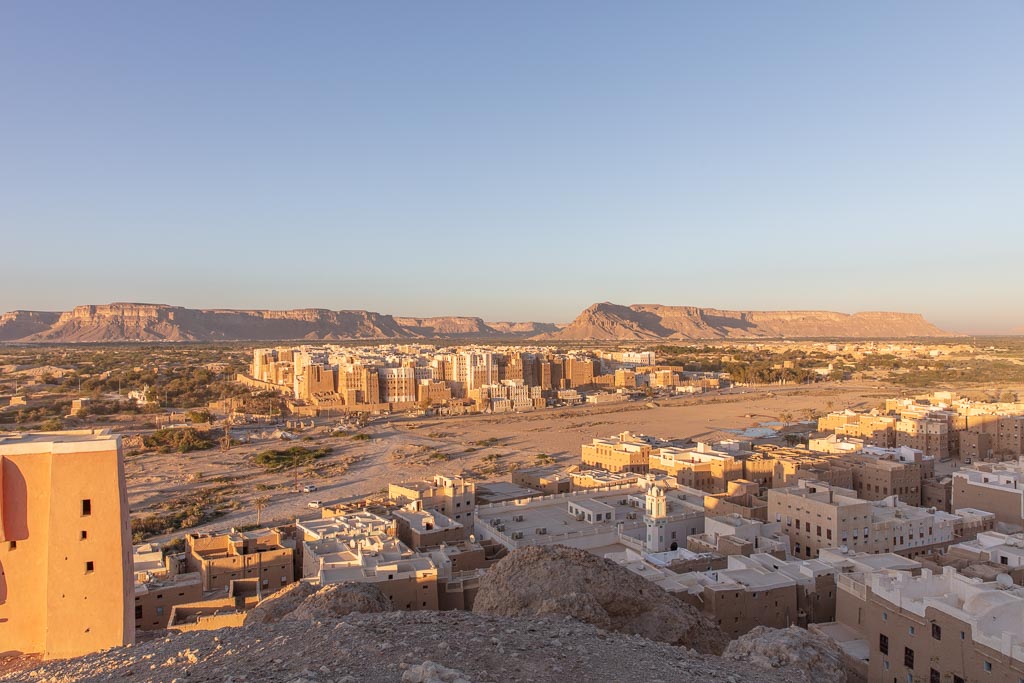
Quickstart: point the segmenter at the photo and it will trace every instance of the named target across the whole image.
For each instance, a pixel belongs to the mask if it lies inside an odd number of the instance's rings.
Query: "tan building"
[[[841,575],[838,582],[837,623],[858,634],[867,654],[867,681],[935,681],[954,683],[981,681],[1017,683],[1024,678],[1024,589],[993,582],[985,582],[959,575],[953,567],[945,567],[940,575],[923,568],[920,576],[899,572]]]
[[[962,459],[970,458],[974,460],[983,459],[999,459],[1018,458],[1024,454],[1024,415],[1016,414],[1010,415],[997,414],[993,415],[980,415],[967,418],[967,428],[959,434],[959,454]]]
[[[203,600],[202,579],[199,573],[192,572],[183,574],[157,576],[138,581],[135,585],[135,599],[134,606],[135,628],[139,630],[158,630],[167,628],[174,608],[179,605],[199,603]]]
[[[46,658],[73,657],[134,642],[132,548],[120,437],[101,431],[75,431],[0,436],[0,648],[5,653],[42,653]]]
[[[838,436],[852,437],[862,439],[865,444],[881,447],[892,447],[897,445],[896,438],[896,417],[888,415],[880,415],[874,412],[870,413],[859,413],[849,410],[845,410],[827,414],[818,419],[818,430],[834,432]]]
[[[579,471],[576,465],[568,469],[560,466],[542,467],[518,469],[512,473],[512,484],[536,490],[546,494],[568,493],[571,489],[571,472]]]
[[[964,467],[952,474],[952,508],[966,507],[976,508],[994,513],[998,522],[1017,529],[1024,527],[1024,459],[993,464],[978,464]]]
[[[627,431],[611,438],[594,438],[592,444],[583,444],[581,458],[584,466],[602,469],[612,472],[631,472],[641,474],[646,473],[649,469],[649,461],[652,449],[650,444],[642,437]]]
[[[475,506],[475,484],[460,477],[448,477],[436,475],[430,480],[420,481],[389,485],[388,498],[397,505],[404,506],[418,501],[421,510],[434,510],[468,527],[472,525]]]
[[[280,531],[271,529],[259,529],[245,532],[233,531],[214,534],[186,534],[186,566],[189,572],[197,572],[201,575],[203,591],[227,589],[231,581],[245,579],[260,579],[259,589],[266,595],[294,581],[294,543],[285,540]]]
[[[948,513],[906,505],[893,496],[880,501],[866,501],[857,498],[852,490],[833,487],[821,482],[801,481],[799,486],[768,491],[769,521],[782,522],[782,531],[791,538],[793,556],[816,558],[824,548],[845,548],[852,552],[894,553],[913,557],[955,543],[954,532],[958,518]]]
[[[434,510],[395,510],[392,515],[396,522],[398,539],[414,550],[467,540],[470,532],[469,528],[457,522]]]
[[[676,477],[680,485],[711,493],[723,493],[727,491],[729,482],[744,478],[743,458],[750,452],[741,450],[729,451],[717,449],[715,445],[700,442],[693,448],[662,447],[651,452],[649,458],[649,467],[651,471],[665,473]]]

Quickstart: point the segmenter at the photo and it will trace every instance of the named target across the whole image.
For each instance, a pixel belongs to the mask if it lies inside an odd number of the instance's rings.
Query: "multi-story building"
[[[727,450],[732,442],[721,442],[713,445],[700,442],[693,448],[662,447],[651,452],[648,460],[650,470],[676,476],[680,485],[712,493],[725,493],[731,481],[742,479],[744,475],[743,459],[751,452],[739,448]]]
[[[134,642],[132,548],[120,437],[103,431],[83,430],[37,434],[0,435],[0,649],[9,653],[39,653],[48,658],[73,657]]]
[[[475,484],[460,477],[448,477],[436,475],[430,480],[420,481],[389,485],[389,499],[398,505],[404,506],[416,502],[420,509],[437,511],[451,519],[468,527],[472,527],[475,504]]]
[[[966,418],[967,426],[959,435],[959,455],[963,460],[969,458],[973,460],[994,458],[999,459],[1018,458],[1024,455],[1024,415],[1018,413],[1012,414],[997,414],[971,416]]]
[[[849,410],[844,410],[830,413],[818,419],[818,430],[834,432],[838,436],[852,437],[862,439],[866,444],[882,447],[892,447],[896,445],[896,418],[889,415],[881,415],[874,411],[870,413],[859,413]]]
[[[837,623],[858,634],[868,655],[865,669],[869,681],[919,681],[959,683],[978,681],[1017,683],[1024,679],[1024,591],[1010,582],[985,582],[958,574],[953,567],[945,567],[940,575],[923,568],[919,577],[903,571],[842,575],[838,579]]]
[[[176,573],[176,564],[165,557],[160,544],[146,543],[133,547],[133,560],[135,580],[134,597],[135,628],[139,630],[157,630],[167,628],[173,608],[177,605],[200,602],[203,596],[202,581],[199,573]]]
[[[994,513],[997,521],[1018,529],[1024,526],[1024,459],[992,464],[977,464],[964,467],[952,474],[952,508],[966,507],[976,508]]]
[[[584,466],[594,467],[612,472],[631,472],[641,474],[646,473],[649,469],[649,463],[652,447],[648,440],[641,436],[635,435],[628,431],[611,438],[594,438],[591,444],[583,444],[582,449],[582,462]]]
[[[396,522],[398,539],[414,550],[467,540],[471,529],[449,518],[437,511],[427,509],[395,510],[392,515]]]
[[[258,529],[242,532],[232,530],[228,532],[211,534],[186,534],[186,567],[189,572],[197,572],[201,575],[203,591],[225,590],[233,580],[258,579],[260,592],[266,595],[294,581],[294,542],[285,538],[280,531],[272,529]]]
[[[830,486],[824,483],[802,480],[798,486],[768,491],[769,521],[782,522],[781,530],[791,538],[793,554],[798,557],[817,557],[824,548],[846,548],[853,552],[894,553],[913,557],[953,543],[957,517],[944,512],[906,505],[893,496],[879,501],[867,501],[856,498],[855,491]]]

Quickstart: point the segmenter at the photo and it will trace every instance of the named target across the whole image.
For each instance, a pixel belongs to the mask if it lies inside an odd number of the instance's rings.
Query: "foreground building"
[[[0,436],[0,651],[7,653],[41,653],[48,658],[73,657],[134,642],[135,624],[133,617],[134,589],[131,540],[120,437],[101,431],[77,431]]]
[[[1017,683],[1024,679],[1024,590],[1008,581],[985,582],[960,575],[951,567],[945,567],[940,575],[924,569],[918,577],[904,571],[840,576],[836,621],[845,628],[858,634],[866,657],[867,681],[932,681],[955,683],[974,681]]]

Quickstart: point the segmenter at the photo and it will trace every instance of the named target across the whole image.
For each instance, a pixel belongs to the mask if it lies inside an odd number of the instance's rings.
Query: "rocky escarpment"
[[[695,609],[651,582],[608,560],[578,549],[555,545],[526,547],[516,550],[496,564],[483,578],[473,608],[476,613],[505,616],[541,616],[560,613],[607,630],[640,635],[647,639],[686,646],[702,652],[721,652],[726,640],[722,632]]]
[[[6,341],[22,339],[46,331],[58,321],[61,314],[52,312],[24,311],[19,310],[6,313],[0,315],[0,341]]]
[[[927,321],[919,314],[887,312],[866,312],[850,314],[822,311],[733,311],[705,308],[643,304],[625,306],[606,302],[590,306],[571,323],[555,333],[547,334],[542,338],[571,340],[586,339],[611,340],[690,340],[773,338],[884,338],[950,336]]]
[[[79,306],[64,313],[16,311],[0,316],[0,341],[43,342],[200,341],[243,341],[462,338],[526,338],[540,340],[604,340],[649,341],[696,339],[811,338],[892,338],[948,335],[914,313],[857,313],[852,315],[820,311],[791,311],[759,312],[651,305],[623,306],[606,302],[589,307],[568,325],[531,322],[484,322],[481,318],[460,316],[400,317],[370,311],[317,309],[265,310],[195,309],[158,304],[117,303],[102,305]]]

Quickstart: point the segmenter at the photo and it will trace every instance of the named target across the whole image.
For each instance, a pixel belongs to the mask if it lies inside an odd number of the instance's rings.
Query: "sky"
[[[369,309],[399,315],[477,315],[489,320],[567,321],[596,301],[738,308],[918,311],[945,329],[968,333],[1024,331],[1024,4],[1023,0],[867,2],[398,2],[5,2],[0,3],[0,309],[64,310],[78,305],[136,300],[196,307]]]

